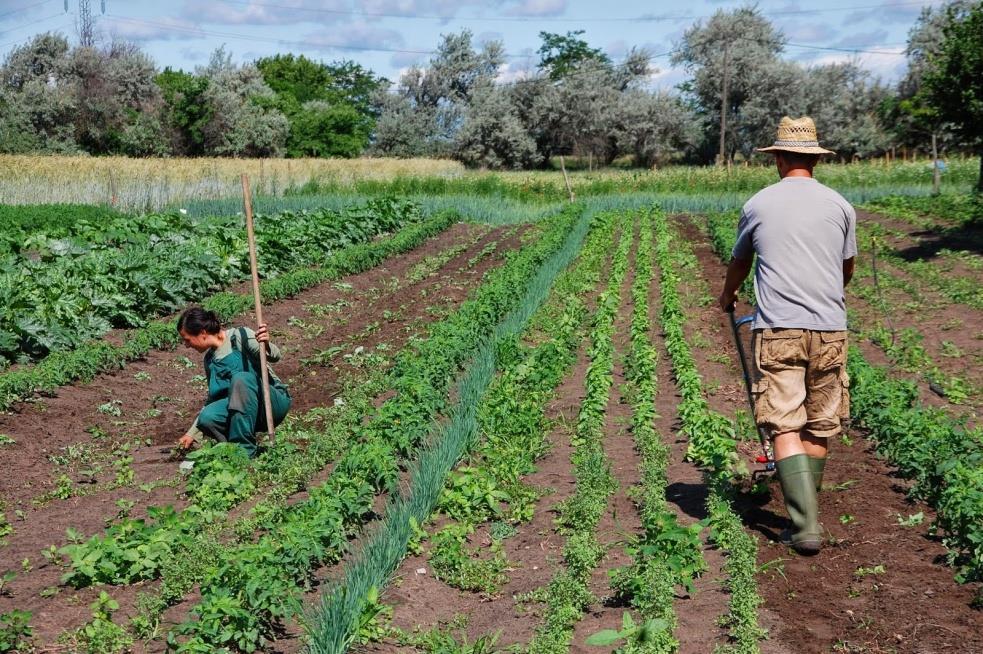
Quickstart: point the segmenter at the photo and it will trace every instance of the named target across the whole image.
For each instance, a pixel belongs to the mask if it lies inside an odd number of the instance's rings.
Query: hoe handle
[[[746,356],[746,351],[740,335],[740,327],[753,321],[753,315],[746,316],[739,319],[735,319],[735,306],[731,305],[727,311],[742,370],[746,394],[752,418],[753,419],[755,407],[752,392],[752,382]],[[756,423],[756,431],[764,454],[755,458],[756,462],[766,464],[769,470],[775,466],[768,454],[767,439],[761,428]]]
[[[246,222],[253,291],[254,296],[256,320],[258,325],[264,324],[262,310],[257,258],[249,182],[247,174],[242,174],[241,178],[243,194],[244,210]],[[259,352],[263,399],[266,417],[267,433],[271,443],[274,439],[274,426],[269,383],[266,345],[260,344]]]

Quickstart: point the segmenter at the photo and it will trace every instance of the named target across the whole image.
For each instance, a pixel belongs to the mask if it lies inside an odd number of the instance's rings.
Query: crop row
[[[629,265],[629,252],[634,234],[634,218],[629,214],[623,214],[620,220],[621,236],[613,258],[607,288],[600,294],[591,332],[588,353],[590,362],[585,375],[585,395],[579,411],[575,431],[571,440],[574,450],[572,457],[576,487],[573,495],[559,505],[556,525],[567,538],[563,551],[563,565],[547,586],[534,593],[534,599],[546,602],[545,617],[528,646],[530,654],[561,654],[569,651],[574,627],[594,598],[589,585],[592,574],[604,555],[604,550],[595,533],[610,496],[617,487],[603,445],[606,411],[613,382],[614,348],[614,323],[621,300],[621,286]]]
[[[431,330],[430,338],[396,363],[393,387],[397,395],[384,404],[365,428],[355,431],[355,444],[337,463],[325,485],[359,480],[371,489],[370,496],[383,490],[398,498],[399,470],[422,445],[423,457],[431,450],[428,441],[436,417],[449,409],[446,390],[460,368],[486,335],[497,330],[494,323],[523,305],[526,283],[565,249],[575,223],[584,222],[575,208],[558,217],[538,242],[510,255],[510,260],[500,269],[490,274],[474,298],[465,303],[453,317],[440,323]],[[201,584],[203,601],[193,613],[200,615],[208,609],[209,591],[220,601],[230,585],[246,602],[244,608],[253,616],[267,614],[279,617],[266,606],[248,603],[250,586],[265,576],[283,579],[287,587],[299,581],[275,559],[237,576],[207,579]],[[316,514],[308,515],[294,505],[272,516],[259,530],[267,532],[255,547],[260,548],[266,539],[273,548],[282,542],[284,528],[297,523],[299,533],[315,546],[318,526],[324,524],[324,517]],[[178,630],[195,634],[181,646],[185,650],[216,646],[214,635],[224,633],[222,623],[203,629],[200,620],[187,623]],[[324,552],[325,557],[312,548],[314,555],[306,559],[306,574],[316,565],[336,560],[345,549]],[[378,533],[385,533],[386,527],[398,512],[390,505]],[[463,404],[477,389],[462,382],[459,389]],[[451,425],[455,424],[458,414],[451,410]],[[249,553],[253,545],[247,542],[242,547]],[[415,475],[411,472],[411,486],[416,484]],[[274,636],[272,632],[261,633],[261,637]],[[471,371],[484,368],[472,365]]]
[[[632,314],[630,326],[630,347],[626,363],[627,391],[632,407],[632,434],[641,458],[641,484],[635,491],[642,524],[642,533],[633,539],[628,549],[633,563],[612,572],[612,585],[617,597],[640,612],[643,622],[633,635],[610,633],[610,638],[620,635],[629,639],[624,652],[672,653],[678,650],[680,642],[673,636],[678,621],[673,607],[676,586],[681,585],[691,590],[693,578],[705,569],[699,535],[703,525],[677,525],[677,517],[666,502],[668,448],[655,428],[657,383],[656,373],[658,352],[651,342],[651,322],[648,299],[653,276],[652,244],[653,226],[648,216],[643,216],[636,258],[636,275],[632,289]],[[604,638],[602,632],[593,639]]]
[[[516,339],[504,342],[497,347],[498,364],[503,370],[482,400],[477,416],[479,441],[464,465],[451,473],[437,503],[436,511],[447,520],[443,527],[430,535],[429,563],[435,577],[456,588],[491,594],[504,579],[503,570],[508,564],[501,546],[502,539],[515,532],[515,525],[531,521],[540,492],[522,483],[522,477],[534,472],[536,463],[549,449],[547,438],[551,424],[545,414],[546,403],[555,395],[555,389],[573,362],[588,314],[582,295],[594,290],[612,236],[614,221],[608,216],[599,216],[596,220],[575,265],[557,279],[550,302],[534,316],[527,330],[532,335],[539,334],[546,339],[532,348]],[[492,533],[491,559],[482,560],[466,550],[466,541],[477,525],[495,519],[496,523]]]
[[[977,194],[944,194],[919,197],[909,196],[889,196],[870,201],[863,208],[870,211],[879,213],[903,220],[919,228],[936,231],[940,227],[939,218],[960,226],[979,219],[983,213],[983,202]]]
[[[941,369],[924,347],[924,335],[915,327],[907,326],[894,330],[895,306],[885,296],[881,286],[912,291],[911,285],[888,274],[882,269],[878,269],[875,282],[873,268],[862,260],[857,269],[856,278],[851,291],[869,304],[874,311],[875,321],[872,327],[864,326],[864,335],[883,350],[888,359],[897,367],[907,372],[918,374],[949,401],[954,404],[962,404],[978,393],[966,379],[957,375],[951,375]]]
[[[27,366],[0,374],[0,411],[36,393],[50,393],[62,385],[76,381],[88,381],[99,374],[124,367],[127,362],[143,356],[151,350],[172,347],[180,342],[172,320],[151,322],[148,326],[130,331],[120,346],[104,341],[92,341],[72,351],[54,352],[35,365]],[[346,247],[326,256],[316,268],[301,266],[261,283],[261,298],[267,303],[288,297],[317,284],[364,271],[377,265],[390,256],[413,248],[446,229],[458,219],[455,213],[443,213],[409,225],[388,238]],[[222,320],[228,320],[248,310],[253,304],[252,295],[222,292],[205,299],[203,305],[217,313]]]
[[[518,304],[482,344],[471,365],[457,386],[458,405],[449,413],[449,421],[433,437],[410,468],[410,490],[391,498],[385,510],[385,518],[377,531],[365,543],[353,563],[346,568],[343,581],[324,594],[320,604],[311,612],[308,631],[310,650],[315,653],[343,651],[354,636],[373,598],[405,555],[413,533],[413,524],[422,524],[436,507],[451,470],[476,442],[478,435],[478,409],[492,382],[497,365],[497,353],[504,344],[513,342],[546,299],[556,278],[578,254],[591,225],[591,217],[584,212],[572,225],[560,226],[566,238],[561,247],[535,273],[531,271],[514,285],[524,293]]]
[[[310,501],[289,507],[277,502],[258,505],[265,508],[245,522],[249,528],[236,531],[247,540],[222,549],[249,557],[236,566],[229,558],[224,566],[207,565],[190,572],[190,583],[213,580],[214,596],[203,593],[206,603],[214,598],[236,615],[209,613],[214,618],[208,623],[197,622],[199,631],[225,624],[218,634],[225,634],[233,641],[246,639],[236,647],[244,650],[273,635],[274,622],[296,598],[296,593],[270,597],[250,597],[248,587],[234,585],[233,599],[222,596],[223,582],[234,583],[230,576],[245,583],[264,574],[282,591],[286,582],[277,572],[276,557],[283,552],[279,534],[285,530],[296,535],[309,533],[307,540],[292,544],[299,558],[293,572],[318,560],[330,561],[344,552],[345,534],[370,516],[360,512],[366,492],[395,487],[400,452],[409,451],[427,435],[433,418],[446,408],[443,396],[457,369],[475,349],[476,343],[520,297],[521,283],[561,243],[576,214],[569,211],[556,219],[554,228],[538,242],[513,255],[503,267],[488,274],[484,283],[452,316],[432,326],[428,339],[404,350],[389,377],[398,394],[383,404],[367,424],[358,421],[355,437],[335,467],[324,493],[312,489]],[[196,552],[213,551],[218,544],[209,525],[215,521],[215,512],[225,510],[248,495],[248,485],[242,484],[241,462],[211,454],[228,448],[204,449],[189,484],[189,494],[196,503],[180,514],[181,520],[195,535],[193,546],[170,548]],[[185,647],[207,647],[217,634],[199,633]],[[347,496],[353,509],[343,513],[335,502]],[[254,529],[267,534],[257,544],[247,541]],[[106,538],[92,540],[89,549],[101,548]],[[157,536],[184,528],[175,525],[163,532],[155,528]],[[72,550],[74,557],[84,558],[84,551]],[[129,543],[129,551],[138,551],[139,544]],[[265,455],[253,465],[264,467]],[[318,431],[316,423],[306,431]],[[307,522],[317,520],[316,529]],[[243,612],[244,603],[251,609]]]
[[[416,527],[408,547],[411,553],[422,554],[424,539],[429,539],[429,572],[454,588],[491,594],[506,580],[505,570],[511,566],[503,552],[502,541],[516,533],[517,526],[531,520],[541,491],[524,483],[522,478],[534,471],[537,462],[549,449],[548,435],[554,423],[546,416],[546,406],[556,394],[556,388],[576,359],[577,349],[585,334],[589,313],[584,296],[594,293],[603,263],[607,258],[615,222],[610,215],[595,216],[593,227],[575,263],[556,279],[549,301],[531,318],[522,338],[504,339],[497,347],[498,366],[503,369],[482,399],[477,412],[477,442],[463,464],[450,474],[428,523],[440,521],[444,526],[429,535]],[[479,524],[491,521],[492,546],[487,557],[466,548],[469,536]],[[413,642],[421,638],[398,631],[401,641]]]
[[[862,240],[865,250],[870,251],[880,264],[879,272],[888,284],[901,288],[913,294],[918,293],[906,279],[893,279],[889,271],[892,268],[902,271],[925,286],[935,290],[950,301],[978,309],[983,309],[983,293],[977,280],[971,277],[951,273],[945,264],[934,258],[930,260],[908,260],[898,255],[895,250],[882,236],[887,230],[877,223],[873,225],[862,225],[858,230],[858,238]]]
[[[657,211],[654,215],[657,239],[656,260],[661,270],[662,322],[666,345],[682,400],[678,409],[682,425],[681,430],[689,441],[686,456],[704,468],[705,480],[709,489],[707,508],[712,541],[725,552],[726,587],[730,592],[729,611],[719,622],[728,626],[732,650],[741,654],[754,654],[759,651],[758,642],[764,634],[757,623],[757,611],[762,601],[756,590],[757,546],[755,541],[744,529],[731,501],[734,492],[731,479],[744,473],[736,450],[735,429],[732,420],[711,410],[704,396],[702,381],[685,335],[685,315],[678,288],[682,270],[695,273],[700,268],[687,244],[672,233],[663,214]]]
[[[935,506],[937,513],[935,528],[944,535],[943,542],[951,551],[950,562],[959,568],[958,579],[964,581],[983,579],[983,428],[967,429],[965,419],[954,419],[942,410],[920,405],[916,387],[910,382],[891,378],[885,370],[868,364],[854,347],[849,356],[849,371],[851,378],[851,410],[854,421],[866,429],[878,448],[899,470],[904,477],[915,481],[909,495]]]
[[[431,328],[429,338],[397,360],[392,379],[396,396],[385,403],[364,427],[356,431],[353,446],[339,459],[323,488],[330,489],[325,499],[332,503],[339,495],[331,485],[358,482],[367,488],[369,498],[382,491],[397,492],[400,468],[427,439],[435,418],[448,410],[446,395],[451,381],[479,343],[522,298],[524,284],[553,252],[562,246],[578,212],[570,211],[559,217],[538,242],[510,256],[510,261],[489,275],[475,295],[452,316]],[[283,604],[268,606],[264,595],[255,602],[249,594],[250,584],[269,585],[279,580],[281,591],[301,581],[275,554],[294,524],[311,549],[299,567],[308,575],[315,565],[333,562],[345,551],[344,536],[372,515],[355,515],[351,525],[325,519],[319,502],[313,514],[295,504],[263,517],[258,529],[264,534],[257,543],[246,542],[231,551],[233,559],[243,558],[236,551],[243,550],[247,562],[230,574],[220,569],[201,582],[203,601],[191,613],[199,617],[179,627],[177,631],[194,635],[181,646],[180,651],[198,651],[219,645],[215,638],[227,632],[222,621],[202,625],[201,616],[215,613],[208,600],[222,601],[230,588],[250,616],[269,615],[272,620],[282,619]],[[256,568],[249,567],[249,552],[273,550],[275,556]],[[342,547],[318,550],[317,533],[326,529]],[[271,622],[267,631],[260,631],[260,638],[274,637],[276,624]],[[304,551],[295,542],[291,549]],[[314,492],[306,504],[316,500]]]
[[[132,218],[108,207],[76,204],[51,204],[47,205],[0,205],[0,260],[26,250],[31,250],[35,241],[32,237],[39,234],[42,240],[72,237],[82,237],[87,241],[102,240],[108,234],[115,233],[120,227],[135,222]]]
[[[142,327],[148,318],[171,311],[248,275],[249,263],[245,232],[237,217],[221,217],[196,220],[174,213],[110,220],[105,231],[78,237],[50,238],[41,233],[31,234],[18,253],[7,257],[0,281],[0,300],[7,310],[0,317],[0,358],[24,362],[44,357],[47,353],[74,349],[116,327]],[[270,278],[296,267],[321,265],[329,254],[346,246],[369,242],[375,237],[421,220],[420,206],[404,200],[378,199],[340,211],[314,211],[257,217],[257,247],[262,254],[260,274]]]

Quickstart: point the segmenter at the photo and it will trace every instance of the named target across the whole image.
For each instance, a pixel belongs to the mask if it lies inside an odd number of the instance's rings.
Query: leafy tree
[[[364,116],[353,106],[346,104],[332,104],[319,100],[313,100],[304,104],[297,113],[290,117],[290,132],[287,140],[286,153],[288,157],[354,157],[359,155],[369,140],[369,124]]]
[[[162,137],[158,116],[163,104],[159,88],[155,83],[156,69],[153,61],[135,45],[122,41],[115,41],[105,48],[78,47],[71,52],[66,63],[66,77],[72,80],[77,96],[77,113],[74,120],[76,139],[86,150],[94,154],[116,153],[137,156],[165,153],[168,148]]]
[[[569,31],[564,35],[542,31],[538,34],[543,42],[537,52],[540,56],[539,68],[552,80],[558,80],[566,76],[588,62],[607,65],[611,63],[609,57],[597,48],[591,48],[587,42],[579,37],[584,34],[584,30]]]
[[[294,102],[297,108],[307,102],[314,100],[325,100],[326,92],[332,78],[323,64],[312,61],[303,55],[297,56],[291,54],[277,55],[260,59],[255,62],[266,84],[277,94]]]
[[[949,8],[959,11],[966,10],[970,4],[969,0],[956,0],[947,6],[925,7],[909,33],[906,51],[907,59],[907,72],[896,88],[896,93],[885,97],[880,108],[881,123],[890,126],[895,137],[901,144],[925,150],[929,138],[934,135],[941,150],[959,146],[958,138],[936,108],[929,102],[923,82],[932,58],[937,56],[944,37],[945,28],[952,18]]]
[[[522,125],[506,89],[489,84],[476,89],[468,106],[462,126],[455,139],[454,156],[468,165],[486,168],[524,168],[535,164],[539,158],[535,142]]]
[[[889,92],[887,88],[872,79],[871,74],[852,62],[813,67],[804,71],[801,89],[803,98],[797,99],[792,111],[797,115],[808,114],[815,120],[823,145],[836,152],[838,156],[849,159],[855,156],[863,158],[883,152],[890,146],[891,136],[882,125],[878,112]]]
[[[199,156],[205,153],[205,140],[204,129],[212,117],[212,107],[205,100],[205,93],[208,88],[208,78],[198,76],[184,71],[174,70],[168,67],[156,77],[155,81],[160,89],[164,103],[163,120],[169,131],[173,151],[192,156]]]
[[[370,95],[382,84],[382,79],[354,62],[343,62],[329,65],[289,54],[259,59],[256,64],[265,81],[277,95],[277,106],[290,120],[290,134],[287,144],[287,156],[356,156],[367,146],[375,121]]]
[[[202,96],[210,108],[211,116],[202,129],[206,152],[213,155],[259,157],[279,155],[283,150],[289,131],[289,123],[286,117],[276,106],[276,95],[264,81],[258,69],[252,65],[237,66],[231,62],[231,57],[222,47],[214,52],[209,65],[199,70],[197,74],[208,79],[208,85]]]
[[[698,144],[701,136],[700,124],[695,113],[677,97],[663,92],[651,93],[638,89],[623,93],[618,100],[614,116],[613,133],[617,143],[619,153],[632,155],[636,166],[650,167],[667,163],[678,158]]]
[[[404,73],[394,94],[377,94],[376,99],[379,115],[373,150],[378,153],[399,156],[445,156],[452,150],[455,137],[463,122],[465,111],[476,89],[493,81],[500,66],[504,63],[503,46],[499,40],[485,43],[480,51],[473,48],[471,31],[465,30],[458,34],[444,35],[426,70],[414,67]]]
[[[930,57],[927,69],[924,74],[924,84],[928,103],[935,108],[944,119],[952,124],[955,132],[981,157],[977,191],[983,193],[983,3],[975,3],[968,8],[950,7],[948,11],[949,20],[943,31],[944,37],[935,55]]]
[[[699,21],[686,31],[671,61],[682,65],[693,77],[679,86],[702,118],[705,130],[702,158],[709,161],[718,149],[724,80],[728,83],[727,106],[722,108],[727,113],[726,157],[731,158],[736,151],[748,157],[759,144],[773,139],[778,118],[787,113],[794,98],[790,97],[799,83],[798,68],[779,60],[778,55],[782,52],[784,38],[756,8],[742,8],[730,12],[718,11],[705,23]]]
[[[78,151],[74,130],[77,97],[73,81],[64,75],[65,64],[70,50],[67,39],[62,35],[47,33],[37,36],[25,45],[15,48],[8,54],[0,71],[0,148],[6,152],[29,152],[72,153]]]

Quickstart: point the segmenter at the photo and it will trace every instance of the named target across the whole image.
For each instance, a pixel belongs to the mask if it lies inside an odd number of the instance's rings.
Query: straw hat
[[[755,149],[759,152],[766,152],[785,151],[808,154],[835,154],[835,152],[819,147],[816,128],[813,120],[809,116],[793,119],[785,115],[781,120],[778,128],[776,140],[772,146]]]

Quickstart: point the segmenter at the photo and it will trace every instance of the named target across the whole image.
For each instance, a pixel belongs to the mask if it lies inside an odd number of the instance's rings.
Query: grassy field
[[[207,200],[227,200],[235,208],[240,192],[239,174],[248,173],[255,195],[262,197],[399,194],[405,196],[435,196],[510,197],[522,201],[555,202],[568,199],[563,176],[557,171],[490,172],[468,171],[453,161],[413,159],[372,159],[336,160],[314,159],[145,159],[0,155],[0,204],[72,203],[79,204],[111,204],[115,196],[117,208],[130,211],[155,211],[166,207],[185,208]],[[570,173],[571,186],[577,198],[644,193],[678,196],[698,195],[723,210],[776,179],[773,167],[761,165],[726,168],[678,166],[654,170],[623,170],[575,171]],[[931,167],[927,161],[890,163],[824,164],[817,169],[817,177],[858,203],[887,195],[928,195],[931,190]],[[975,159],[952,159],[942,180],[946,192],[965,192],[973,185],[979,167]]]

